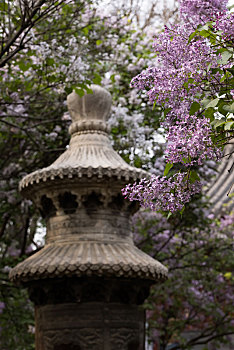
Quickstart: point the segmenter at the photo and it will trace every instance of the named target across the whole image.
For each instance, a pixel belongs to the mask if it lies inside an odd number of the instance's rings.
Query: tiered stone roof
[[[68,107],[73,121],[69,129],[71,140],[68,149],[49,167],[36,171],[23,178],[20,184],[20,189],[25,196],[33,200],[40,209],[47,222],[47,237],[45,247],[12,269],[10,276],[12,280],[23,283],[35,280],[53,278],[91,276],[117,277],[156,281],[166,279],[168,270],[160,263],[141,251],[134,245],[129,224],[129,217],[136,209],[135,204],[129,202],[121,196],[121,188],[129,182],[135,181],[149,175],[144,171],[128,165],[113,149],[108,135],[109,131],[106,122],[111,106],[111,95],[101,87],[92,85],[93,94],[87,94],[81,98],[74,92],[68,96]]]

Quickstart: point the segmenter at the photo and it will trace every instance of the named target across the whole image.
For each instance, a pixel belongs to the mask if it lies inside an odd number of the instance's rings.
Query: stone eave
[[[111,178],[115,178],[118,180],[122,180],[127,183],[128,182],[132,182],[142,178],[149,177],[149,174],[145,171],[141,169],[131,167],[127,168],[113,168],[109,167],[105,168],[101,167],[94,168],[90,166],[86,168],[82,167],[72,168],[74,167],[59,168],[55,169],[47,168],[42,169],[25,176],[21,181],[19,185],[19,190],[21,191],[35,184],[44,183],[42,182],[52,181],[56,179],[67,179],[87,177],[88,178],[96,178],[96,177],[101,179],[107,177]]]
[[[106,277],[136,278],[143,280],[161,281],[167,279],[167,268],[137,248],[132,244],[128,244],[120,242],[110,242],[82,241],[78,243],[48,244],[41,250],[16,266],[10,273],[10,279],[15,282],[24,283],[29,281],[53,278],[92,276]]]

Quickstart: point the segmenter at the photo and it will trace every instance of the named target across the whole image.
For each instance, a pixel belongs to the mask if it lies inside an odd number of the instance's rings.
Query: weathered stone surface
[[[129,219],[132,213],[138,209],[137,205],[124,199],[120,192],[122,187],[130,181],[138,179],[147,175],[143,170],[129,166],[112,148],[107,131],[106,120],[109,114],[111,99],[107,91],[98,86],[93,86],[93,94],[87,95],[81,98],[73,92],[68,98],[68,106],[73,122],[70,127],[71,141],[68,149],[50,166],[28,175],[21,181],[20,188],[25,196],[31,198],[40,209],[42,214],[47,219],[47,235],[45,247],[40,251],[14,268],[11,272],[11,279],[17,282],[25,282],[41,279],[68,276],[114,276],[119,277],[148,279],[157,281],[165,279],[167,275],[167,269],[161,264],[139,250],[134,246],[129,226]]]
[[[28,175],[21,181],[20,188],[24,196],[33,200],[46,221],[47,231],[45,247],[12,269],[10,275],[11,279],[28,287],[30,297],[36,306],[36,350],[144,350],[144,313],[139,307],[148,295],[150,287],[153,283],[164,280],[167,276],[167,269],[160,263],[138,249],[133,242],[129,219],[132,214],[138,210],[138,205],[123,198],[120,190],[128,183],[149,175],[142,170],[129,166],[112,148],[106,123],[110,108],[111,100],[109,93],[100,87],[92,86],[93,94],[80,98],[74,93],[68,96],[68,105],[73,121],[70,127],[71,141],[69,147],[52,165]]]
[[[129,244],[125,242],[107,243],[83,241],[85,242],[79,242],[59,244],[50,244],[33,256],[18,265],[14,270],[14,274],[11,275],[13,280],[21,279],[21,282],[26,282],[34,280],[67,276],[67,277],[78,276],[100,276],[119,277],[147,279],[156,281],[166,279],[166,271],[163,265],[139,250],[133,244]]]
[[[51,305],[36,307],[36,324],[38,325],[36,331],[36,346],[37,350],[134,350],[142,350],[144,347],[144,312],[134,305],[125,305],[114,303],[110,304],[104,303],[94,303],[87,304],[73,304]],[[54,316],[56,313],[56,319]]]
[[[113,149],[108,134],[109,131],[106,122],[110,110],[111,100],[110,94],[105,90],[98,86],[93,86],[93,94],[85,95],[82,99],[74,92],[68,96],[68,107],[73,121],[69,129],[72,136],[69,147],[53,164],[46,168],[34,172],[24,177],[20,184],[20,189],[25,190],[28,186],[31,191],[34,184],[46,181],[52,181],[59,178],[64,181],[68,178],[73,178],[78,179],[82,177],[94,177],[96,174],[98,178],[113,177],[124,180],[125,182],[134,181],[140,178],[148,176],[146,172],[140,169],[129,166]]]

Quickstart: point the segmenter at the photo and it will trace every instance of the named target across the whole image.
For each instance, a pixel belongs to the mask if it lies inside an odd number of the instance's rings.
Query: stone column
[[[106,90],[96,85],[92,86],[93,94],[88,94],[81,98],[74,92],[68,96],[68,106],[72,119],[72,123],[69,129],[71,140],[68,149],[49,167],[33,172],[22,179],[20,189],[25,197],[32,199],[46,221],[47,231],[45,247],[15,267],[10,274],[12,280],[28,288],[30,297],[35,305],[36,335],[36,350],[144,350],[144,312],[141,306],[148,294],[151,285],[167,278],[167,268],[135,247],[128,219],[137,209],[136,203],[129,202],[122,197],[121,190],[126,184],[147,176],[145,171],[130,166],[113,150],[108,134],[109,130],[106,121],[109,115],[111,104],[111,96]]]

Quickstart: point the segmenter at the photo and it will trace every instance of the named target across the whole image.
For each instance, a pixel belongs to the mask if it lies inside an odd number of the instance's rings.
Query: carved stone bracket
[[[97,277],[93,276],[93,277],[72,278],[60,279],[34,281],[34,283],[27,283],[26,286],[28,286],[30,298],[34,303],[36,305],[58,304],[69,303],[84,303],[98,301],[98,302],[130,304],[141,305],[148,296],[150,287],[154,282],[150,280],[145,280],[144,282],[134,279]]]

